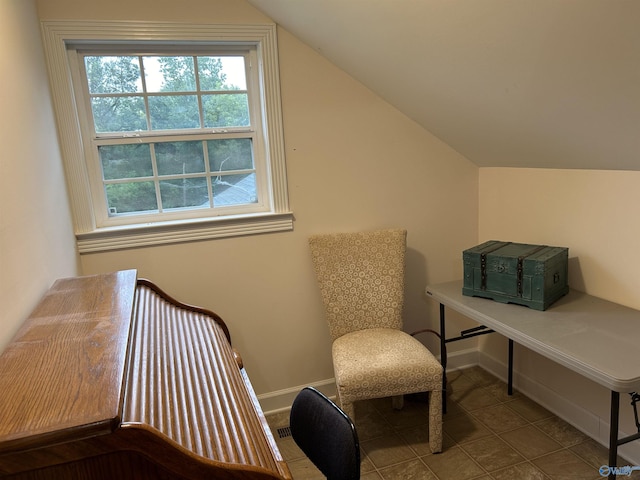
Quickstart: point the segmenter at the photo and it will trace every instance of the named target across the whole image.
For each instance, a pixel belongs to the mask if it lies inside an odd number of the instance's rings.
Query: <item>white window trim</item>
[[[280,96],[276,28],[275,24],[259,25],[215,25],[137,22],[45,21],[42,25],[43,38],[61,147],[71,202],[75,233],[79,252],[84,253],[198,240],[290,230],[293,230],[293,214],[289,209]],[[100,228],[96,225],[80,126],[73,90],[71,73],[68,67],[67,43],[82,41],[130,41],[253,42],[256,46],[263,73],[262,82],[267,130],[268,173],[272,190],[272,207],[270,212],[138,225]]]

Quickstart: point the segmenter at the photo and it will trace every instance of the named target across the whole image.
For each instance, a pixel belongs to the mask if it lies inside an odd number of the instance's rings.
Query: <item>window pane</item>
[[[252,139],[224,139],[222,140],[212,140],[207,142],[210,167],[211,172],[221,171],[238,170],[253,169]]]
[[[197,97],[194,95],[173,95],[171,96],[152,96],[148,98],[149,104],[151,125],[153,130],[180,129],[198,128],[200,124]]]
[[[189,56],[156,56],[152,57],[143,57],[143,65],[145,72],[145,79],[147,91],[152,92],[194,92],[196,89],[195,74],[193,57]]]
[[[204,120],[204,125],[209,128],[243,126],[250,126],[249,115],[248,98],[247,94],[241,94],[228,94],[206,95],[202,96]]]
[[[246,90],[246,81],[244,57],[226,57],[197,57],[200,88],[203,91],[230,90]]]
[[[159,143],[155,144],[155,149],[158,172],[159,175],[169,175],[205,172],[204,163],[203,144],[199,141],[191,141],[189,142],[173,142]]]
[[[92,108],[94,120],[95,133],[120,132],[147,130],[147,123],[143,98],[138,96],[132,96],[128,97],[99,97],[91,99]]]
[[[85,56],[85,66],[90,94],[119,93],[132,93],[141,92],[141,83],[140,70],[137,56]]]
[[[109,216],[126,213],[131,213],[158,212],[154,183],[150,181],[147,182],[135,182],[116,184],[110,184],[105,186],[108,205]]]
[[[193,207],[200,207],[209,208],[209,203],[206,177],[200,177],[198,178],[189,178],[160,181],[160,187],[163,209],[167,209]]]
[[[256,179],[255,174],[248,174],[244,175],[222,175],[214,178],[213,183],[214,207],[255,203],[257,202],[256,183]]]
[[[149,176],[153,175],[153,171],[149,144],[127,144],[125,145],[102,146],[98,147],[103,173],[104,180],[124,179]]]

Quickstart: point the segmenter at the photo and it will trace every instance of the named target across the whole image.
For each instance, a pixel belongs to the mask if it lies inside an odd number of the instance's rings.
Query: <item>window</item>
[[[292,229],[292,217],[288,207],[274,26],[200,26],[70,22],[44,22],[43,29],[55,106],[80,252],[85,252]]]
[[[84,121],[89,134],[85,142],[85,157],[97,165],[92,188],[103,194],[95,208],[98,226],[118,225],[177,218],[209,216],[264,211],[269,190],[255,180],[265,168],[261,137],[259,95],[253,95],[257,85],[255,49],[231,55],[211,54],[212,48],[204,48],[208,53],[156,53],[134,54],[112,47],[106,51],[70,45],[77,58],[79,85],[74,86],[77,105],[84,105]],[[150,51],[163,51],[160,46]]]

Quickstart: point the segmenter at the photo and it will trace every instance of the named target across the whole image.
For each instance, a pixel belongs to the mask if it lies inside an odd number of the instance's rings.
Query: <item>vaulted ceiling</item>
[[[640,170],[640,0],[248,0],[255,7],[480,167],[495,166],[624,170]]]

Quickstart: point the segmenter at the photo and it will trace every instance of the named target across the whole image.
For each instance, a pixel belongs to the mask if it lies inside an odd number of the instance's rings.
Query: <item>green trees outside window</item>
[[[244,56],[160,55],[104,55],[86,54],[84,61],[91,110],[109,216],[140,213],[156,213],[176,209],[212,208],[257,202],[257,196],[251,122]]]

